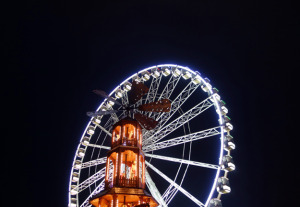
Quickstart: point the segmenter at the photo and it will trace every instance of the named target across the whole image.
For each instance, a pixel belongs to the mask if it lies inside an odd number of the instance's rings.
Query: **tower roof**
[[[132,118],[128,116],[124,118],[123,118],[117,122],[113,125],[113,128],[119,125],[122,125],[130,123],[132,124],[136,124],[140,126],[140,125],[137,120]]]

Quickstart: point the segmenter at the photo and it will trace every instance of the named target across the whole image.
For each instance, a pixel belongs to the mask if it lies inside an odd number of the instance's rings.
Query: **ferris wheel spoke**
[[[114,123],[118,122],[119,120],[118,115],[117,117],[116,113],[110,113],[111,117],[112,118]],[[107,104],[106,106],[108,110],[114,110],[111,106]]]
[[[175,162],[182,163],[190,165],[194,165],[195,166],[208,168],[213,169],[219,169],[219,166],[217,165],[211,164],[200,162],[194,161],[183,159],[176,158],[172,157],[157,155],[153,154],[145,153],[145,156],[158,159],[169,161]]]
[[[105,179],[103,179],[100,183],[93,191],[85,200],[80,206],[81,207],[88,207],[92,205],[89,203],[89,199],[93,196],[100,192],[100,191],[104,190],[104,188],[105,182],[104,184]]]
[[[180,79],[180,76],[176,76],[172,75],[171,76],[170,78],[159,98],[159,100],[162,99],[166,98],[168,99],[170,97],[174,90],[177,84]]]
[[[101,130],[107,134],[107,135],[112,136],[112,134],[99,124],[97,124],[95,125],[101,129]]]
[[[172,108],[170,113],[166,113],[160,114],[158,118],[157,118],[161,123],[165,123],[167,119],[169,119],[180,107],[190,96],[199,86],[198,84],[196,85],[191,82],[180,92],[180,93],[172,102]]]
[[[181,91],[181,92],[172,102],[171,111],[168,113],[163,113],[159,115],[157,119],[159,122],[158,128],[156,131],[154,130],[148,133],[145,137],[145,139],[147,139],[152,136],[160,130],[175,113],[179,110],[182,105],[189,97],[199,86],[200,85],[196,85],[191,82]]]
[[[105,126],[98,125],[100,124],[96,124],[94,125],[98,126],[103,132],[105,129],[107,135],[107,131],[108,132],[109,132],[112,125],[114,124],[114,121],[112,117],[110,116],[104,125]],[[109,135],[111,133],[108,133],[108,134]],[[103,129],[104,127],[104,130]]]
[[[103,130],[103,132],[107,133],[105,134],[110,136],[113,135],[109,132],[111,127],[114,123],[114,121],[112,117],[109,117],[109,118],[104,125],[104,126],[101,125],[97,123],[94,123],[96,127],[99,127],[102,131],[100,133],[100,135]]]
[[[142,97],[133,105],[136,107],[137,107],[143,103],[143,100],[146,100]],[[144,84],[145,81],[141,78],[140,77],[138,78],[139,82]]]
[[[165,200],[167,205],[171,202],[172,199],[178,191],[178,189],[172,185],[170,184],[169,186],[163,195],[163,199]]]
[[[101,145],[93,144],[89,144],[86,146],[93,147],[103,149],[105,149],[110,150],[111,148],[112,147]]]
[[[147,170],[146,168],[145,173],[146,179],[146,183],[148,187],[148,188],[155,199],[159,202],[160,206],[165,207],[167,207],[167,205],[163,199],[160,193],[152,179]]]
[[[216,127],[208,129],[193,133],[178,137],[167,140],[160,142],[155,143],[144,146],[143,147],[143,152],[155,151],[156,150],[163,149],[169,147],[175,146],[181,144],[194,141],[205,138],[221,134],[221,127],[219,126],[217,127]]]
[[[81,192],[99,180],[103,178],[104,178],[105,174],[105,171],[106,167],[104,167],[96,173],[85,180],[75,187],[74,190],[75,190],[79,193]]]
[[[128,95],[126,91],[124,94],[123,92],[122,103],[124,105],[128,105],[129,101],[128,99]]]
[[[82,163],[81,168],[82,169],[98,165],[106,163],[107,157],[103,157],[101,158],[97,158],[99,159],[89,161],[84,163]]]
[[[162,76],[160,76],[156,78],[153,77],[151,84],[149,88],[149,90],[147,94],[147,96],[144,103],[146,103],[153,102],[155,99],[158,89],[158,87],[159,87]]]
[[[212,106],[213,106],[213,103],[210,102],[210,97],[209,97],[198,104],[180,116],[164,127],[163,127],[160,129],[153,135],[146,140],[145,140],[144,144],[146,145],[150,143],[154,143],[162,139],[169,134],[184,124],[197,116]]]
[[[158,100],[165,99],[169,99],[169,98],[174,90],[177,84],[180,79],[180,77],[178,76],[174,77],[176,76],[171,75],[170,79],[168,81],[158,99]],[[151,113],[150,111],[149,116],[151,117],[155,119],[157,119],[155,118],[161,114],[158,113]],[[163,75],[159,76],[162,77],[162,76]]]
[[[165,124],[176,112],[180,107],[189,97],[199,86],[199,84],[196,85],[191,82],[181,91],[181,93],[172,101],[171,110],[169,113],[162,113],[155,119],[159,121],[158,128],[158,130],[149,131],[149,132],[144,135],[144,139],[146,140],[154,134],[158,132]]]
[[[145,161],[145,164],[149,167],[154,171],[168,182],[178,189],[181,192],[191,200],[197,204],[199,206],[204,207],[204,204],[195,197],[192,195],[187,191],[176,183],[171,179],[159,170],[151,164],[149,162]]]

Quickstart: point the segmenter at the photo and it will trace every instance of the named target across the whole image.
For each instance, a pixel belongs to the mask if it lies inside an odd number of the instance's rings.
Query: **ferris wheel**
[[[68,197],[69,201],[69,207],[83,207],[92,206],[90,202],[91,198],[105,189],[105,181],[107,153],[111,148],[112,129],[115,124],[130,114],[139,113],[140,119],[153,120],[151,126],[142,123],[142,148],[145,158],[145,181],[147,188],[161,207],[174,206],[180,201],[184,201],[186,206],[221,207],[221,195],[230,193],[231,189],[229,183],[228,174],[236,168],[230,152],[236,148],[230,132],[233,128],[230,119],[227,115],[228,111],[226,104],[221,98],[217,89],[213,87],[208,78],[203,78],[199,72],[186,67],[170,64],[162,64],[143,69],[127,78],[112,91],[108,95],[101,91],[94,91],[104,98],[96,111],[88,113],[91,117],[80,139],[74,158],[70,176]],[[134,103],[130,103],[130,92],[134,87],[134,83],[141,83],[147,87],[147,92],[136,99]],[[162,104],[166,100],[170,100],[170,106],[167,113],[161,113],[157,110],[141,110],[141,106],[157,104]],[[118,206],[126,206],[125,203]]]

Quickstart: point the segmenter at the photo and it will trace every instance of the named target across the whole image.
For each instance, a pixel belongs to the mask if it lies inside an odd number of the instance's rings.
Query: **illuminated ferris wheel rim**
[[[144,74],[150,71],[154,71],[159,68],[163,69],[164,68],[173,68],[190,73],[192,77],[197,77],[200,81],[202,86],[205,86],[207,90],[206,92],[211,95],[208,95],[212,102],[215,107],[217,115],[218,113],[220,128],[219,126],[221,136],[220,141],[219,162],[219,166],[216,173],[213,184],[208,197],[204,205],[201,201],[200,204],[203,206],[208,206],[211,199],[216,189],[217,183],[220,176],[222,162],[224,155],[224,132],[225,134],[224,127],[224,121],[222,111],[220,107],[219,101],[212,88],[208,79],[202,77],[198,71],[194,71],[187,67],[182,66],[173,64],[160,64],[162,65],[157,65],[146,68],[132,75],[126,79],[120,84],[111,91],[109,95],[111,97],[117,93],[124,85],[134,79],[134,78]],[[88,129],[92,123],[93,118],[91,118],[86,127],[81,137],[76,153],[77,154],[81,144],[80,144],[84,138],[86,134]],[[74,167],[76,159],[76,154],[73,161],[72,169],[70,177],[70,184],[69,191],[71,191],[72,179],[72,174],[74,170]],[[99,106],[96,111],[100,110],[108,100],[106,98]],[[69,192],[69,203],[71,203],[70,199],[71,197]],[[228,150],[228,154],[230,157],[230,150]],[[225,172],[225,179],[227,176],[227,172]],[[148,163],[148,168],[152,164]],[[217,197],[220,198],[220,192]]]

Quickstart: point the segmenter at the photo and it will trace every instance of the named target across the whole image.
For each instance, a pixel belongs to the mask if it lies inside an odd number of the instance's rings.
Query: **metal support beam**
[[[152,78],[152,81],[148,91],[147,96],[144,103],[154,102],[153,101],[155,100],[156,94],[158,90],[158,86],[159,87],[162,76],[161,74],[158,78]]]
[[[106,163],[107,157],[102,157],[104,158],[98,158],[100,159],[93,160],[86,162],[82,163],[81,168],[81,169],[94,166]]]
[[[164,127],[163,127],[156,131],[156,133],[147,139],[143,144],[145,147],[147,144],[154,143],[162,139],[169,134],[184,124],[197,116],[209,108],[213,105],[210,100],[210,97],[209,97],[198,104],[180,116]]]
[[[100,145],[93,144],[89,144],[86,146],[92,147],[104,149],[110,150],[111,148],[111,147]]]
[[[159,170],[149,163],[150,162],[145,161],[146,165],[152,169],[154,171],[168,182],[178,189],[181,192],[190,199],[194,202],[199,206],[204,207],[204,204],[197,199],[197,198],[192,195],[187,191],[180,186],[167,176]]]
[[[143,147],[143,151],[146,152],[162,149],[189,142],[194,141],[205,138],[221,134],[220,130],[218,130],[222,127],[215,127],[209,129],[193,133],[182,136],[175,138],[152,144],[148,145]]]
[[[167,205],[163,199],[155,184],[152,180],[152,179],[149,174],[147,170],[145,171],[146,179],[146,183],[152,195],[159,203],[161,207],[167,207]]]
[[[157,125],[158,131],[162,131],[160,129],[164,126],[167,121],[172,117],[181,106],[190,96],[199,86],[199,84],[196,85],[191,82],[180,92],[180,93],[171,103],[171,111],[168,113],[162,113],[155,119],[159,121],[158,127]],[[144,139],[146,140],[154,134],[157,130],[152,130],[154,131],[149,131],[148,133],[144,135]]]
[[[101,125],[97,124],[95,125],[97,126],[102,130],[108,135],[111,137],[112,137],[112,134],[103,127]]]
[[[217,165],[211,164],[200,162],[188,160],[176,158],[164,156],[158,155],[153,154],[145,153],[145,156],[154,158],[163,160],[175,162],[182,163],[190,165],[194,165],[195,166],[208,168],[213,169],[219,169],[219,166]]]
[[[104,190],[104,188],[105,182],[104,184],[105,179],[104,178],[101,182],[94,190],[86,199],[80,206],[81,207],[89,207],[93,205],[89,204],[89,200],[90,198],[103,190]]]
[[[101,179],[105,177],[105,171],[106,167],[103,167],[102,169],[82,182],[73,189],[79,192],[78,193],[82,192],[84,190],[88,187],[96,182]]]

